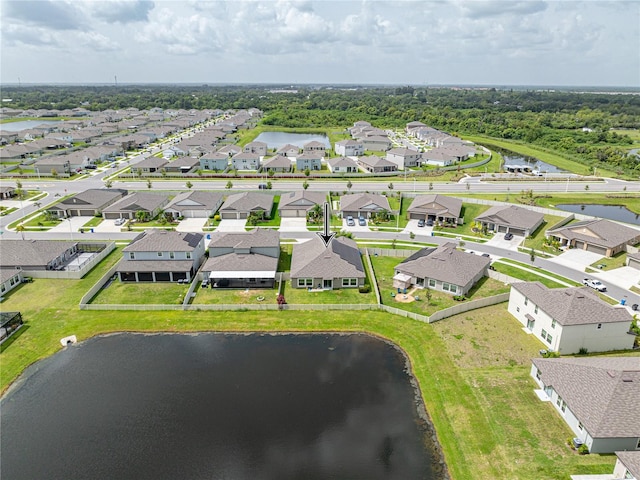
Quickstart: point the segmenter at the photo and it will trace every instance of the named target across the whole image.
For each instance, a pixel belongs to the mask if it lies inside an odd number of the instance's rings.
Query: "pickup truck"
[[[586,278],[584,278],[582,282],[583,284],[600,292],[604,292],[607,290],[605,286],[598,280]]]

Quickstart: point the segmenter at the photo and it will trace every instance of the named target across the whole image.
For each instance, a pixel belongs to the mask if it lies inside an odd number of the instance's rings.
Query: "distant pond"
[[[21,121],[4,123],[0,124],[0,129],[9,132],[15,132],[27,129],[30,129],[40,125],[47,125],[60,123],[60,121],[56,121],[34,120],[24,120],[26,121]]]
[[[534,157],[527,156],[492,146],[490,146],[491,149],[500,153],[504,160],[504,165],[525,165],[531,168],[531,170],[536,170],[542,173],[562,173],[566,171],[556,167],[555,166],[542,161]]]
[[[554,206],[558,209],[565,211],[598,217],[627,223],[636,225],[640,225],[640,214],[630,211],[626,206],[622,205],[578,204],[561,204]]]
[[[177,479],[390,479],[447,479],[433,440],[434,433],[428,422],[402,352],[390,344],[368,335],[292,335],[199,333],[195,334],[119,334],[97,337],[65,349],[30,367],[1,400],[0,458],[3,478],[12,479]]]
[[[316,141],[323,143],[327,149],[331,149],[330,141],[326,135],[316,134],[288,133],[290,132],[261,132],[255,140],[266,143],[270,149],[277,149],[287,144],[292,144],[302,148],[307,142]]]

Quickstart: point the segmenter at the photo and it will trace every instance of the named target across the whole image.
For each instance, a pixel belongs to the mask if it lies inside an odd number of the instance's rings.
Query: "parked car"
[[[355,222],[352,216],[347,216],[347,226],[355,226]]]
[[[359,216],[358,221],[359,225],[362,226],[366,226],[367,224],[366,220],[363,216]]]
[[[83,167],[87,170],[93,170],[99,168],[96,165],[90,164]]]
[[[268,185],[263,183],[264,184],[259,184],[258,187],[260,189],[268,189]]]
[[[426,225],[431,227],[432,226],[434,225],[434,221],[432,219],[428,219],[426,222]]]
[[[421,219],[420,219],[417,224],[418,227],[424,227],[425,225],[425,220]]]
[[[490,258],[490,254],[486,253],[483,253],[482,256],[485,257]]]
[[[598,280],[586,278],[584,278],[582,282],[584,285],[594,289],[600,292],[604,292],[607,290],[605,286]]]
[[[505,234],[504,238],[505,240],[509,240],[513,239],[513,234],[509,232]]]
[[[124,218],[117,218],[114,223],[116,226],[120,226],[124,224],[126,221],[126,219]]]

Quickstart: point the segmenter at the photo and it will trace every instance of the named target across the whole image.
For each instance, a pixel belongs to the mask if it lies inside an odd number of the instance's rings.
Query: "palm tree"
[[[16,231],[21,233],[22,240],[25,240],[25,236],[24,235],[25,229],[24,224],[20,223],[16,228]]]
[[[141,223],[145,221],[147,218],[147,212],[146,212],[142,210],[138,210],[135,214],[136,221]]]

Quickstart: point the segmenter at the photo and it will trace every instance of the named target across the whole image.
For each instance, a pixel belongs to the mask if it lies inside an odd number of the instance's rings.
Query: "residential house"
[[[158,173],[165,168],[168,162],[165,158],[160,157],[150,156],[134,165],[131,166],[131,172],[137,174],[143,174]]]
[[[182,192],[177,195],[164,207],[165,215],[170,215],[176,219],[181,217],[186,218],[208,218],[215,214],[223,203],[223,195],[217,192],[201,191],[194,191]]]
[[[235,155],[231,158],[231,164],[233,169],[238,170],[253,170],[257,171],[261,165],[260,155],[252,153],[242,152]]]
[[[357,173],[359,169],[357,163],[353,159],[346,157],[342,156],[340,157],[335,157],[327,159],[327,164],[328,168],[331,173]]]
[[[619,451],[615,452],[617,459],[613,474],[614,479],[640,480],[640,444],[639,444],[636,451]]]
[[[391,212],[391,210],[387,197],[379,194],[366,193],[353,194],[343,195],[340,199],[340,211],[343,218],[350,216],[357,217],[362,216],[366,218],[371,218],[375,213]]]
[[[637,451],[640,447],[640,416],[637,412],[638,399],[640,398],[640,357],[590,357],[536,358],[532,360],[531,376],[542,390],[538,395],[549,402],[571,429],[576,438],[582,441],[591,453],[612,453],[618,451]]]
[[[277,149],[276,152],[277,155],[281,155],[287,157],[296,157],[298,156],[300,152],[300,148],[298,146],[290,144],[286,144]]]
[[[267,172],[282,173],[290,172],[292,168],[292,164],[291,159],[282,155],[278,155],[265,160],[263,164],[263,170]]]
[[[411,134],[413,130],[427,127],[427,125],[421,122],[417,121],[414,121],[407,123],[405,127],[405,132],[410,135],[412,135]]]
[[[0,270],[0,299],[10,291],[12,290],[22,283],[23,279],[23,273],[21,267],[7,268],[2,267]]]
[[[205,253],[204,235],[197,233],[188,233],[154,229],[145,231],[139,235],[127,246],[123,250],[123,257],[118,264],[116,271],[121,282],[166,282],[191,281],[204,259]]]
[[[595,219],[572,223],[546,232],[545,236],[553,239],[559,241],[561,245],[584,250],[600,254],[607,257],[611,257],[620,252],[625,251],[627,245],[635,245],[640,243],[640,231],[605,219]]]
[[[58,270],[66,265],[69,261],[77,256],[78,250],[78,242],[70,241],[42,240],[2,240],[0,251],[0,264],[3,268],[16,269],[20,268],[27,271],[50,270]]]
[[[370,137],[364,137],[359,141],[361,141],[365,151],[386,151],[390,149],[392,145],[391,141],[388,137],[384,136],[372,136]]]
[[[320,156],[320,159],[324,157],[326,153],[326,146],[324,143],[317,141],[311,141],[303,145],[303,154],[311,153]]]
[[[275,280],[280,252],[279,233],[271,229],[257,229],[247,232],[231,232],[227,233],[219,232],[214,233],[209,244],[209,258],[202,267],[203,279],[208,281],[212,288],[273,288]]]
[[[386,152],[386,160],[396,164],[399,170],[404,170],[405,168],[420,167],[422,160],[422,154],[418,151],[405,148],[394,148]]]
[[[327,201],[327,194],[323,192],[318,192],[305,190],[287,193],[283,193],[281,196],[278,210],[281,217],[291,217],[306,218],[307,214],[318,205],[323,206]]]
[[[16,194],[16,188],[12,186],[0,186],[0,199],[9,199],[15,196]]]
[[[358,165],[365,170],[370,173],[375,173],[394,172],[398,170],[398,166],[394,163],[389,161],[384,158],[381,158],[375,155],[369,156],[362,156],[358,158]]]
[[[105,208],[126,196],[128,192],[123,189],[90,189],[63,200],[46,210],[51,214],[59,218],[66,218],[76,216],[100,216]]]
[[[175,173],[185,174],[190,173],[199,168],[200,164],[199,158],[187,156],[185,156],[169,162],[163,167],[166,172]]]
[[[317,171],[321,170],[322,158],[325,156],[317,151],[310,151],[296,157],[296,172],[302,172],[308,169],[311,171]]]
[[[628,253],[626,262],[627,266],[629,266],[638,270],[640,270],[640,252],[635,252],[637,253]]]
[[[199,158],[200,170],[218,171],[225,171],[229,164],[229,154],[218,151],[216,152],[212,152],[204,155]]]
[[[351,139],[347,139],[335,143],[334,148],[336,154],[343,156],[360,156],[364,154],[364,146],[362,142]]]
[[[226,154],[230,157],[242,152],[242,150],[239,146],[232,144],[228,145],[227,145],[220,147],[217,151],[218,153],[222,153]]]
[[[67,155],[51,155],[43,158],[35,162],[33,166],[37,173],[46,175],[49,174],[54,175],[55,173],[68,175],[84,167],[84,162],[71,164],[70,160],[75,158]]]
[[[435,148],[427,151],[422,154],[423,162],[429,165],[434,165],[440,167],[448,166],[454,164],[458,159],[452,152],[442,149]]]
[[[513,234],[526,237],[532,235],[544,222],[544,214],[525,208],[512,205],[500,205],[491,207],[473,220],[481,224],[483,229],[496,232],[509,232]]]
[[[103,217],[106,219],[116,219],[120,218],[131,219],[135,219],[138,211],[144,212],[147,218],[151,219],[155,218],[169,201],[169,196],[158,193],[134,192],[103,209]]]
[[[508,310],[512,315],[550,350],[565,354],[575,354],[582,351],[595,352],[630,349],[633,347],[635,336],[628,333],[631,327],[632,317],[623,306],[612,306],[603,301],[591,290],[586,287],[557,288],[551,289],[538,282],[512,283],[509,301]]]
[[[310,290],[328,290],[346,288],[356,288],[364,285],[366,276],[360,252],[356,242],[346,237],[334,237],[327,247],[320,237],[315,237],[305,242],[293,245],[290,274],[292,288],[306,288]]]
[[[220,207],[219,212],[222,219],[247,219],[251,213],[270,217],[273,207],[274,199],[273,195],[251,192],[240,193],[229,195],[224,204]]]
[[[418,251],[396,266],[393,281],[394,288],[404,290],[414,286],[421,288],[429,288],[433,290],[442,291],[456,295],[467,295],[474,285],[487,275],[490,262],[489,258],[458,250],[456,243],[448,242],[436,248],[425,248]]]
[[[268,147],[267,143],[258,141],[254,141],[245,145],[243,149],[243,153],[249,153],[254,154],[260,156],[266,156]]]
[[[461,214],[462,204],[462,200],[457,198],[443,195],[433,194],[428,195],[419,195],[414,198],[407,211],[409,219],[427,220],[431,220],[435,222],[457,225],[462,222]]]

